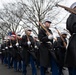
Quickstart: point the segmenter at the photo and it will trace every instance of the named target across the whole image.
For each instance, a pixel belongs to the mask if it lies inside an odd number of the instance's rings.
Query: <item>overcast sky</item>
[[[61,5],[65,5],[65,6],[70,7],[72,3],[76,2],[76,0],[61,0],[62,2],[60,3]],[[15,2],[19,0],[0,0],[0,9],[3,8],[3,5],[2,5],[3,3],[10,3],[10,2]],[[61,21],[61,23],[57,25],[62,28],[63,27],[63,28],[66,28],[66,23],[65,23],[68,16],[66,18],[64,18],[64,21]],[[67,11],[64,10],[62,10],[62,13],[61,14],[59,14],[58,19],[60,19],[61,20],[65,16],[65,14],[68,14]],[[64,2],[63,1],[64,1]]]
[[[61,4],[60,2],[61,5],[66,5],[64,6],[70,7],[72,3],[76,2],[76,0],[61,0]],[[61,14],[60,12],[59,16],[56,16],[60,19],[63,19],[61,18],[65,17],[66,13],[67,14],[69,13],[62,8],[61,10]],[[15,2],[19,0],[0,0],[0,8],[3,8],[3,4],[2,6],[3,3]]]
[[[76,2],[76,0],[60,0],[65,2],[62,4],[66,3],[64,4],[69,7],[72,3]],[[6,3],[18,1],[19,0],[0,0],[0,8],[2,8],[2,3]]]
[[[76,2],[76,0],[61,0],[61,4],[60,2],[61,5],[66,5],[64,6],[70,7],[72,3]],[[0,0],[0,8],[3,8],[2,4],[4,3],[15,2],[19,0]],[[68,14],[67,11],[63,10],[62,11],[61,15],[60,13],[58,17],[60,20],[64,17],[65,17],[66,13]],[[62,24],[64,25],[60,25],[65,28],[66,27],[65,23],[68,16],[67,17],[63,19],[66,20],[62,22],[58,25]],[[63,22],[64,22],[64,23],[63,24]]]

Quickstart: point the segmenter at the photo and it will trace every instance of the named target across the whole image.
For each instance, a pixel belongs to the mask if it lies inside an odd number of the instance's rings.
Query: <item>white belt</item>
[[[47,43],[52,45],[53,44],[49,41],[50,42],[45,42]]]
[[[48,43],[53,44],[49,41],[47,42],[44,43]],[[43,43],[45,42],[41,42],[39,43]]]

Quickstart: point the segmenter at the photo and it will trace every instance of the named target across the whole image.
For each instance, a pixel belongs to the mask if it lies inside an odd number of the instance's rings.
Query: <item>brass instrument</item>
[[[64,47],[66,48],[67,45],[64,39],[58,29],[55,27],[55,28],[57,31],[60,37],[63,42]]]
[[[76,14],[76,10],[73,9],[62,5],[57,4],[55,5],[63,8],[71,13]]]

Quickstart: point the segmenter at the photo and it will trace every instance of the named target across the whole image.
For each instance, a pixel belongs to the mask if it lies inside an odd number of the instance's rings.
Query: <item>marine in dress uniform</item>
[[[1,63],[4,64],[4,60],[5,54],[5,47],[4,40],[1,45],[1,54],[2,52],[1,57]]]
[[[23,50],[22,53],[23,57],[22,55],[23,59],[22,58],[23,62],[23,72],[22,70],[23,74],[24,75],[28,74],[27,73],[27,69],[26,69],[28,64],[30,63],[32,68],[32,75],[37,75],[36,68],[35,69],[35,64],[34,59],[35,61],[34,54],[35,56],[34,49],[34,40],[32,36],[30,35],[32,30],[29,28],[27,28],[25,32],[26,32],[26,35],[23,35],[22,40],[22,46]]]
[[[57,37],[56,41],[54,43],[54,48],[58,62],[59,71],[59,75],[63,75],[62,68],[63,70],[64,64],[64,60],[66,51],[66,47],[65,47],[61,38],[62,37]],[[61,36],[63,37],[65,43],[67,44],[67,39],[66,41],[67,33],[65,32],[61,32]]]
[[[16,40],[15,47],[15,51],[16,49],[15,54],[14,67],[15,71],[21,71],[22,67],[22,62],[21,64],[22,59],[20,51],[21,52],[22,51],[21,42],[21,38],[19,34],[18,36],[17,34],[16,38],[15,42]]]
[[[69,44],[67,50],[65,61],[65,66],[68,67],[70,75],[76,75],[76,14],[71,13],[67,20],[66,25],[67,30],[68,29],[71,34],[71,36],[69,40]],[[76,2],[72,4],[71,7],[73,9],[76,11]]]
[[[40,41],[38,40],[38,36],[35,36],[34,38],[35,44],[35,48],[34,46],[35,51],[36,59],[37,57],[36,62],[37,68],[39,68],[40,64],[40,50],[39,52]]]
[[[45,19],[45,22],[44,23],[46,28],[47,28],[51,35],[46,36],[48,35],[47,34],[44,29],[41,28],[39,31],[39,32],[38,36],[41,43],[40,46],[40,69],[41,75],[45,75],[46,70],[51,64],[52,75],[58,75],[58,69],[57,64],[53,56],[52,57],[52,52],[51,54],[50,50],[53,51],[53,47],[52,49],[53,45],[53,38],[52,31],[49,29],[51,22],[49,19]]]

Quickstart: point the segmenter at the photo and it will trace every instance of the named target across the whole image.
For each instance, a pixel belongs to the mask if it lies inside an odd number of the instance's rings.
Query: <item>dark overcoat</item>
[[[58,61],[58,65],[63,67],[64,65],[64,61],[66,49],[63,43],[63,42],[60,37],[57,37],[57,41],[54,42],[54,48],[56,56]],[[66,39],[64,38],[65,43],[66,43]]]
[[[35,48],[34,46],[35,53],[37,60],[36,60],[39,65],[40,62],[40,53],[39,49],[40,45],[40,41],[36,41],[35,39]]]
[[[13,56],[11,57],[16,58],[16,54],[17,50],[15,46],[16,42],[16,40],[9,40],[9,44],[8,55]],[[10,42],[12,45],[12,47],[10,47]]]
[[[1,54],[3,58],[5,55],[5,43],[2,43],[1,46]]]
[[[49,43],[46,42],[50,42],[53,43],[53,40],[49,40],[47,34],[46,36],[46,32],[42,29],[41,30],[40,28],[38,37],[41,43],[40,46],[40,65],[45,67],[49,67],[51,58],[50,55],[49,49],[51,49],[51,47]],[[52,34],[51,30],[48,29],[48,31]]]
[[[18,39],[18,44],[20,45],[15,45],[16,53],[16,59],[17,61],[21,61],[22,59],[22,50],[21,43],[21,39]]]
[[[29,47],[27,43],[28,42],[27,37],[25,34],[22,38],[22,44],[21,44],[23,49],[22,54],[23,61],[25,61],[26,65],[28,64],[30,59],[30,55],[32,55],[32,53],[35,54],[33,50],[34,50],[34,40],[32,36],[29,36],[30,42],[31,40],[31,45]]]
[[[68,18],[67,21],[66,26],[69,31],[71,34],[71,36],[69,40],[69,45],[68,46],[66,55],[65,60],[65,66],[70,67],[76,67],[76,15],[75,14],[71,14]]]

